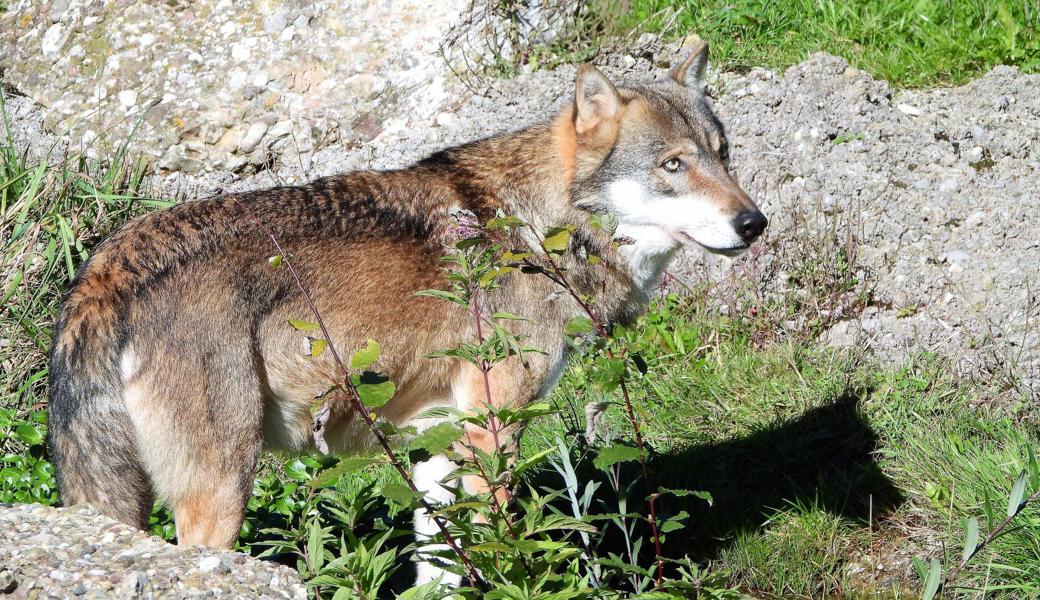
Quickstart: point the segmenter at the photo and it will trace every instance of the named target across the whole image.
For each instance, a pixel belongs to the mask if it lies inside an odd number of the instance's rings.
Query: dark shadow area
[[[687,554],[696,561],[711,560],[741,532],[761,528],[769,513],[797,504],[815,506],[842,517],[864,522],[887,515],[904,501],[902,494],[881,470],[873,456],[878,447],[878,437],[857,409],[860,401],[870,393],[866,389],[847,392],[823,406],[742,437],[692,446],[675,453],[653,456],[650,466],[654,486],[710,492],[714,500],[712,507],[699,498],[664,496],[658,503],[659,517],[666,518],[683,510],[690,513],[687,527],[670,535],[665,546],[667,556],[679,558]],[[576,465],[579,481],[606,481],[603,473],[592,466],[590,457]],[[535,485],[555,487],[562,485],[558,475],[551,470],[542,473]],[[617,508],[613,491],[604,484],[597,492],[597,497],[606,501],[606,508]],[[639,478],[639,467],[634,462],[623,466],[622,482],[629,482]],[[622,539],[608,539],[605,544],[618,552]],[[634,491],[631,497],[645,497],[645,492]]]

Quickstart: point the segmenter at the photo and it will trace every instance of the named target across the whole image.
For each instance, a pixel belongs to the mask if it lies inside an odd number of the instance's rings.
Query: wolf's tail
[[[154,497],[153,489],[140,459],[137,438],[122,393],[122,380],[118,362],[119,330],[115,307],[94,301],[87,307],[77,301],[77,290],[73,289],[66,301],[55,327],[50,363],[49,390],[49,441],[60,493],[64,504],[90,503],[106,515],[137,527],[146,528]]]

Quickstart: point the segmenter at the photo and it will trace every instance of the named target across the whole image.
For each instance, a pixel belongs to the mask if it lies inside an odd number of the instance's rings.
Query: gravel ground
[[[199,546],[179,547],[103,516],[89,506],[59,509],[37,505],[18,505],[0,504],[0,597],[21,599],[66,598],[127,598],[142,599],[214,597],[234,599],[306,599],[306,591],[296,572],[287,567],[238,553],[217,551]]]

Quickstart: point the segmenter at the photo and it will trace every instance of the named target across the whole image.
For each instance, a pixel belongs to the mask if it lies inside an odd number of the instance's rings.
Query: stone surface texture
[[[287,567],[238,553],[217,551],[199,546],[179,547],[103,516],[91,507],[54,508],[37,505],[0,505],[0,597],[25,599],[80,598],[172,599],[214,597],[240,600],[255,599],[307,599],[306,591],[296,572]]]
[[[345,145],[367,142],[385,130],[405,125],[399,115],[431,116],[443,102],[446,67],[437,50],[449,26],[460,17],[466,0],[372,2],[365,0],[330,0],[161,2],[57,0],[50,2],[21,0],[0,14],[0,64],[7,66],[6,80],[46,109],[44,120],[49,131],[70,132],[74,147],[104,152],[134,131],[135,147],[156,157],[164,170],[189,171],[216,168],[236,172],[253,170],[276,159],[306,161],[315,149],[337,143]]]

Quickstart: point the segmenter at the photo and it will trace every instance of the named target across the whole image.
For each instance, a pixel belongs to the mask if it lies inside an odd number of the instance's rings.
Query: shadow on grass
[[[761,527],[767,513],[796,504],[813,505],[838,516],[866,523],[868,519],[886,515],[904,501],[902,494],[882,472],[874,457],[878,444],[878,436],[858,411],[859,401],[868,395],[868,389],[846,394],[825,405],[807,412],[796,418],[741,438],[692,447],[678,454],[662,456],[654,464],[654,474],[662,484],[673,481],[688,489],[709,491],[714,499],[714,505],[708,508],[704,503],[685,502],[683,508],[691,513],[688,535],[672,541],[696,558],[710,558],[739,532]]]
[[[686,528],[672,534],[665,545],[667,555],[677,559],[687,554],[697,562],[713,559],[742,532],[760,529],[770,514],[797,504],[817,507],[839,516],[864,523],[890,513],[904,501],[902,494],[880,469],[874,457],[879,438],[857,409],[860,401],[869,395],[869,390],[851,391],[795,418],[766,427],[744,437],[692,446],[675,453],[655,456],[650,466],[656,486],[706,491],[715,499],[711,508],[703,501],[689,496],[681,498],[666,496],[658,503],[662,518],[686,510],[691,514]],[[603,474],[596,472],[588,460],[576,465],[579,481],[603,481]],[[630,480],[636,476],[638,466],[627,464],[621,480]],[[603,485],[596,495],[610,504],[612,492]],[[560,485],[558,478],[550,484],[555,473],[543,473],[544,485]],[[606,544],[620,552],[620,539],[606,540]]]

